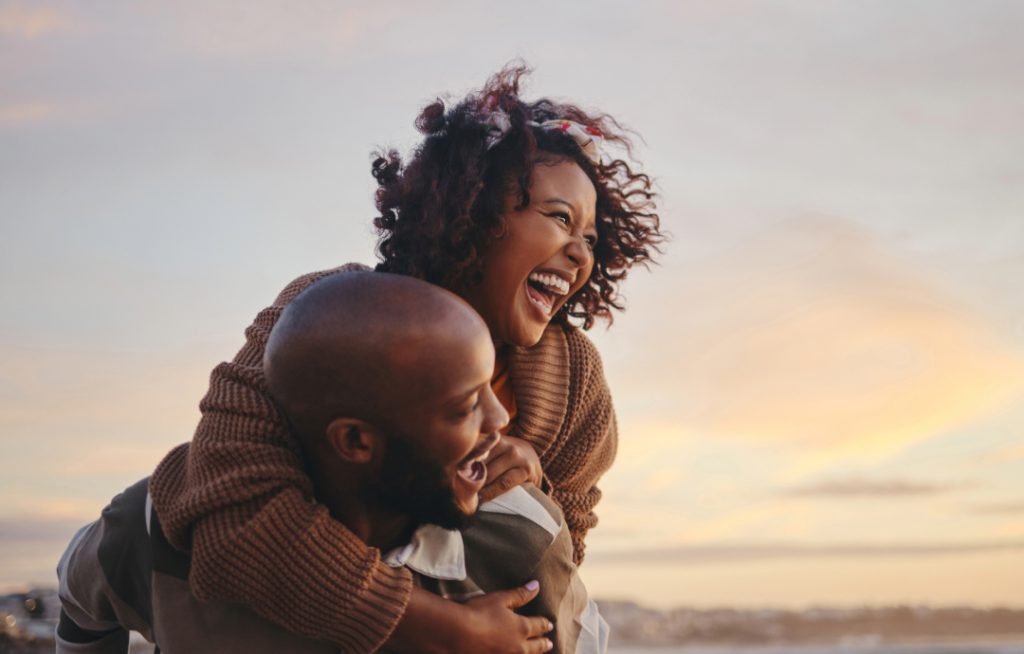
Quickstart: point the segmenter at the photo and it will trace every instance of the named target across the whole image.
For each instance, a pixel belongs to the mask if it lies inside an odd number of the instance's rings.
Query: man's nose
[[[498,441],[501,437],[501,433],[497,431],[493,431],[487,435],[482,448],[488,450],[494,446]]]
[[[481,432],[489,434],[498,432],[503,429],[508,425],[510,417],[507,411],[490,388],[487,389],[488,400],[488,404],[484,422],[481,426]]]

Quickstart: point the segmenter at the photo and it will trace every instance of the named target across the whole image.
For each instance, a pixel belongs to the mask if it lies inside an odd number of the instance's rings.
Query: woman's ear
[[[382,453],[383,439],[380,431],[364,421],[352,418],[337,418],[329,423],[325,431],[326,440],[330,451],[339,457],[344,462],[356,464],[367,464],[372,462]]]

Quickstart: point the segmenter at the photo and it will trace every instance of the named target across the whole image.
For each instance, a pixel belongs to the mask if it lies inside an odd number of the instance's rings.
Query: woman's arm
[[[614,460],[617,448],[617,426],[609,388],[605,379],[600,355],[588,338],[578,328],[566,331],[570,373],[568,411],[559,435],[562,445],[551,450],[555,453],[550,459],[542,457],[545,475],[545,486],[550,487],[551,494],[561,507],[573,538],[575,563],[580,564],[584,557],[585,547],[584,540],[588,531],[597,524],[597,517],[593,510],[602,495],[596,484],[601,475],[608,470]]]
[[[149,487],[169,540],[179,548],[192,550],[190,584],[197,597],[241,602],[270,620],[303,635],[330,641],[352,652],[372,652],[388,638],[406,609],[412,586],[409,571],[389,567],[381,561],[379,551],[369,547],[312,500],[312,484],[304,468],[300,450],[268,396],[262,371],[262,357],[266,341],[284,306],[316,280],[351,268],[343,268],[304,276],[287,287],[272,306],[261,312],[246,332],[247,341],[232,362],[219,365],[211,374],[210,389],[200,405],[202,416],[191,446],[174,449],[155,471]]]
[[[383,564],[378,550],[364,543],[313,500],[313,489],[298,446],[268,395],[262,370],[262,357],[269,334],[285,306],[304,289],[325,276],[363,267],[349,266],[302,277],[289,285],[246,331],[246,343],[232,362],[219,365],[212,372],[209,391],[200,406],[203,415],[192,443],[177,447],[162,461],[150,481],[150,491],[168,541],[181,549],[191,549],[190,586],[198,598],[237,601],[272,621],[302,635],[335,643],[348,652],[371,652],[390,639],[388,647],[400,651],[544,652],[551,646],[542,634],[552,628],[543,619],[518,616],[512,610],[535,597],[536,589],[518,589],[485,595],[463,606],[412,587],[410,572]]]
[[[480,596],[460,605],[419,588],[414,588],[407,610],[387,645],[389,651],[445,654],[451,652],[472,652],[476,654],[541,654],[550,650],[554,643],[544,635],[553,630],[553,624],[546,618],[539,616],[524,617],[513,611],[527,604],[537,596],[539,588],[538,581],[532,581],[523,586]]]

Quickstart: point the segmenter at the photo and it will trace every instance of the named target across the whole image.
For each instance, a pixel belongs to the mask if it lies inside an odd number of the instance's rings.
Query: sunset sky
[[[673,236],[659,265],[634,273],[623,287],[629,306],[610,329],[594,328],[619,415],[620,445],[581,572],[593,594],[664,606],[914,603],[1024,606],[1024,40],[1024,3],[1011,1],[685,2],[289,2],[0,2],[0,588],[55,581],[52,569],[69,536],[122,488],[148,473],[170,447],[191,437],[209,370],[238,350],[246,324],[294,276],[349,261],[373,262],[371,150],[386,145],[406,151],[417,142],[412,122],[421,105],[445,93],[461,95],[517,55],[535,68],[524,95],[567,99],[611,113],[642,136],[636,155],[658,182],[664,226]]]

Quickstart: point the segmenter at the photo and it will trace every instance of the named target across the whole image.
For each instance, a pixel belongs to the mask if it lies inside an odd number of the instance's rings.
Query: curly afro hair
[[[538,124],[550,119],[567,119],[601,131],[606,141],[618,145],[630,156],[632,144],[619,123],[606,114],[589,113],[576,106],[542,99],[528,104],[519,98],[520,81],[529,71],[522,63],[510,64],[491,77],[480,91],[470,94],[448,110],[440,99],[422,109],[415,126],[426,136],[405,167],[396,151],[378,152],[371,168],[379,187],[376,193],[379,270],[414,276],[453,290],[478,284],[482,276],[482,259],[490,243],[504,233],[504,215],[510,197],[518,198],[516,211],[530,205],[529,183],[534,166],[565,160],[576,162],[595,186],[597,240],[593,247],[594,267],[588,282],[564,304],[552,321],[564,325],[577,324],[588,330],[598,317],[612,321],[612,309],[623,310],[618,287],[633,265],[649,263],[663,241],[651,178],[635,171],[621,157],[594,164],[570,136],[559,131],[540,128]],[[488,120],[498,109],[508,117],[509,127],[494,147],[486,147],[493,122]]]

